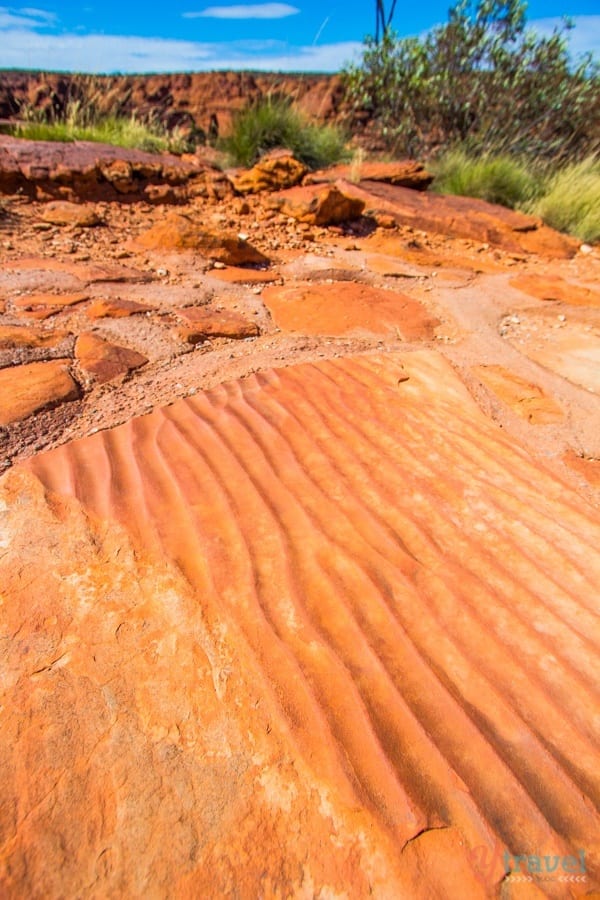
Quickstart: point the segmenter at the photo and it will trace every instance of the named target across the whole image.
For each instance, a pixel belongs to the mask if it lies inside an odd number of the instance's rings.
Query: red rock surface
[[[580,456],[571,450],[566,453],[563,458],[567,465],[572,468],[580,474],[590,483],[600,488],[600,458],[588,458]]]
[[[68,401],[78,399],[81,393],[78,385],[69,372],[69,359],[59,359],[46,362],[35,362],[25,365],[0,370],[0,425],[6,425],[26,418],[34,413]]]
[[[2,325],[0,328],[0,349],[25,347],[34,348],[49,346],[54,346],[60,343],[69,333],[65,331],[55,330],[43,331],[25,326],[19,325]]]
[[[23,256],[16,261],[8,261],[4,264],[5,270],[16,269],[20,271],[35,271],[58,272],[70,275],[87,285],[100,282],[116,282],[121,283],[146,282],[151,280],[151,274],[112,262],[94,262],[90,263],[80,262],[70,262],[56,258]]]
[[[116,318],[127,317],[132,315],[151,311],[153,307],[149,305],[130,300],[118,298],[112,299],[100,299],[89,305],[86,310],[86,315],[92,319],[105,318]]]
[[[84,302],[89,298],[87,293],[79,293],[55,294],[45,293],[43,294],[29,294],[21,295],[12,299],[11,304],[17,314],[26,313],[32,318],[44,319],[67,307],[73,306]]]
[[[47,204],[43,211],[42,217],[43,221],[59,225],[79,227],[91,227],[99,224],[100,220],[94,209],[78,204],[65,201],[54,201]]]
[[[519,416],[532,424],[550,424],[562,421],[564,417],[564,413],[559,404],[551,397],[547,396],[539,386],[527,381],[497,365],[481,365],[474,368],[474,372],[486,385],[492,391]]]
[[[172,893],[179,897],[267,896],[486,897],[507,894],[503,854],[586,855],[586,883],[544,882],[542,894],[559,898],[593,892],[599,865],[596,653],[600,528],[595,511],[489,422],[440,355],[423,352],[361,356],[261,372],[34,458],[3,479],[4,514],[0,582],[11,603],[4,608],[2,728],[0,732],[3,850],[0,877],[5,896],[111,894]]]
[[[510,280],[511,286],[525,293],[544,301],[555,301],[575,306],[600,307],[600,289],[574,283],[567,281],[559,276],[551,277],[535,274],[522,274]]]
[[[364,201],[367,214],[372,209],[379,209],[392,215],[397,223],[421,230],[474,240],[500,247],[508,251],[535,253],[552,258],[568,258],[574,256],[579,246],[578,242],[543,225],[539,219],[473,198],[425,193],[382,183],[365,181],[357,185],[348,182],[342,183],[344,192]]]
[[[337,224],[357,219],[361,214],[365,205],[362,199],[354,198],[341,190],[335,185],[310,185],[290,189],[273,195],[269,202],[271,206],[284,214],[307,224],[320,226]]]
[[[292,156],[288,151],[274,151],[260,159],[252,168],[229,174],[230,179],[236,192],[243,194],[251,194],[263,191],[276,191],[289,188],[299,183],[307,172],[307,167]]]
[[[276,272],[260,269],[245,268],[237,266],[229,266],[222,269],[214,269],[210,271],[211,278],[215,278],[220,281],[228,283],[238,283],[265,284],[277,281],[280,277]]]
[[[357,183],[364,181],[382,182],[394,185],[417,190],[426,190],[434,180],[433,176],[427,172],[423,164],[413,160],[387,162],[362,162],[355,165],[340,165],[311,173],[305,178],[305,183],[310,184],[335,181],[339,179],[348,180]]]
[[[62,143],[58,142],[26,141],[0,134],[0,193],[12,193],[18,191],[48,199],[55,197],[67,199],[114,199],[119,196],[134,195],[152,199],[152,186],[182,186],[182,197],[189,182],[199,177],[199,168],[174,156],[152,154],[137,150],[128,150],[91,142]]]
[[[540,310],[529,308],[517,316],[509,316],[502,322],[501,333],[524,353],[538,364],[591,391],[600,394],[600,331],[597,313],[593,308],[570,307],[561,305],[553,308],[546,306]]]
[[[270,310],[277,325],[284,330],[316,335],[360,335],[365,334],[388,335],[401,335],[406,340],[430,340],[438,323],[424,308],[420,303],[405,295],[351,282],[342,284],[308,284],[266,288],[261,296]]]
[[[241,314],[233,310],[222,310],[206,308],[190,308],[176,310],[178,317],[187,323],[180,331],[183,338],[189,343],[195,344],[208,337],[222,337],[238,339],[255,336],[259,333],[258,325]]]
[[[138,237],[137,241],[139,245],[148,249],[159,250],[193,250],[205,257],[233,266],[248,264],[265,264],[269,260],[247,241],[234,234],[217,234],[207,231],[188,216],[176,213],[169,213],[164,220],[158,222]]]
[[[75,355],[80,369],[97,383],[102,384],[127,373],[144,365],[149,361],[146,357],[134,350],[114,344],[92,333],[82,333],[77,339],[75,346]]]

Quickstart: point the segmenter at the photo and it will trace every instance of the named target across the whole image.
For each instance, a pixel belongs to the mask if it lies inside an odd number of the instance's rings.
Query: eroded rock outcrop
[[[229,177],[236,192],[243,194],[252,194],[264,191],[277,191],[286,189],[297,185],[307,172],[307,167],[293,156],[289,151],[282,150],[272,152],[264,156],[250,169],[232,173]]]
[[[169,154],[153,154],[139,150],[122,148],[91,142],[66,143],[23,140],[0,134],[0,194],[10,194],[19,191],[29,196],[49,200],[57,198],[67,201],[78,200],[144,200],[150,202],[182,202],[191,197],[224,197],[232,192],[231,185],[223,173],[199,163],[189,156],[185,159]]]
[[[518,253],[535,253],[552,258],[569,258],[575,255],[579,246],[579,242],[542,224],[540,219],[474,198],[437,194],[412,190],[378,181],[361,181],[360,184],[340,181],[340,188],[348,195],[364,201],[366,214],[372,211],[382,211],[391,216],[397,223],[425,231],[474,240]]]
[[[268,205],[272,208],[303,223],[320,226],[333,225],[358,219],[365,206],[364,201],[342,190],[336,185],[323,185],[317,184],[291,188],[271,196],[268,201]]]
[[[268,259],[261,253],[245,238],[233,234],[221,233],[217,234],[207,231],[202,225],[188,216],[176,213],[169,213],[163,220],[158,222],[137,238],[137,244],[148,249],[169,250],[193,250],[205,257],[229,265],[236,266],[249,264],[262,265],[268,263]]]

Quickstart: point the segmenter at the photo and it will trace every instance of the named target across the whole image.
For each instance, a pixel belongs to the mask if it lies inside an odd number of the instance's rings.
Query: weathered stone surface
[[[573,895],[597,891],[599,859],[596,596],[600,570],[597,512],[484,418],[448,364],[432,352],[362,356],[261,372],[30,460],[4,478],[0,586],[2,591],[1,832],[9,837],[0,860],[4,896],[85,896],[91,884],[97,896],[264,897],[490,898],[512,893],[503,854],[575,856],[585,847],[586,883],[573,884]],[[531,895],[565,897],[565,884],[533,879]]]
[[[540,424],[552,424],[560,422],[564,419],[564,414],[559,404],[552,398],[546,395],[540,387],[522,378],[498,365],[481,365],[474,367],[474,371],[481,380],[502,402],[506,404],[520,417],[535,425]]]
[[[29,318],[42,319],[48,318],[63,309],[80,304],[88,299],[88,293],[77,293],[55,294],[45,293],[43,294],[29,294],[21,295],[12,299],[11,304],[17,313],[26,313]]]
[[[93,262],[72,262],[50,257],[22,257],[17,260],[11,260],[5,263],[5,269],[12,270],[34,271],[38,270],[50,272],[64,273],[72,276],[85,284],[90,284],[102,282],[133,283],[141,283],[151,281],[151,276],[148,272],[110,262],[103,263]]]
[[[369,255],[366,260],[366,264],[371,271],[375,273],[386,277],[403,278],[411,278],[422,274],[422,270],[416,269],[405,262],[390,256],[378,255]]]
[[[570,450],[563,456],[563,460],[568,466],[581,475],[592,485],[596,487],[600,487],[600,458],[593,458],[583,457]]]
[[[231,173],[230,179],[236,192],[243,194],[251,194],[263,191],[277,191],[293,187],[299,183],[307,172],[306,166],[295,158],[289,151],[274,151],[264,157],[250,169]]]
[[[67,143],[23,140],[0,134],[0,193],[13,193],[18,191],[45,199],[53,197],[68,199],[113,200],[126,195],[152,199],[148,187],[164,185],[181,185],[184,192],[187,182],[198,178],[198,167],[167,154],[156,155],[142,151],[88,142]]]
[[[270,271],[266,269],[254,269],[235,266],[229,266],[222,269],[215,269],[210,271],[210,277],[226,283],[239,284],[247,283],[256,284],[266,284],[278,280],[281,276],[276,272]]]
[[[314,184],[326,182],[331,182],[342,179],[357,183],[363,181],[383,182],[394,185],[417,190],[426,190],[435,178],[427,172],[422,163],[411,160],[387,162],[364,162],[354,165],[340,165],[308,174],[305,179],[305,184]]]
[[[378,210],[390,213],[399,224],[452,237],[466,238],[517,253],[536,253],[546,257],[560,259],[574,257],[579,245],[577,241],[542,224],[539,219],[473,198],[421,192],[373,181],[364,181],[358,185],[347,182],[340,182],[341,189],[348,195],[364,201],[366,211]]]
[[[85,374],[91,376],[96,383],[102,384],[127,373],[146,364],[149,360],[139,352],[112,343],[99,337],[92,333],[83,333],[77,339],[75,346],[75,356],[80,367]]]
[[[137,238],[137,243],[148,249],[159,250],[193,250],[205,257],[222,262],[227,265],[264,264],[268,262],[267,258],[247,241],[235,235],[227,234],[214,234],[206,231],[189,217],[178,213],[169,213],[166,217]]]
[[[558,276],[550,277],[531,273],[518,275],[510,281],[511,286],[538,299],[546,301],[557,301],[575,306],[600,307],[600,290],[572,283]]]
[[[59,225],[83,227],[90,227],[100,224],[100,218],[94,209],[89,207],[78,204],[65,201],[54,201],[47,204],[42,213],[42,220],[54,224]]]
[[[185,309],[180,309],[175,311],[179,317],[186,322],[186,326],[180,329],[181,336],[188,342],[194,344],[207,337],[222,337],[238,339],[256,336],[260,333],[256,322],[248,319],[234,310],[221,310],[204,307],[198,308],[192,307]]]
[[[60,359],[46,362],[37,362],[0,370],[0,425],[6,425],[26,418],[34,413],[68,401],[78,399],[81,393],[79,387],[69,372],[69,360]]]
[[[280,212],[300,221],[313,225],[324,226],[338,224],[357,219],[362,214],[365,204],[361,198],[354,198],[343,192],[336,185],[314,185],[292,188],[274,195],[269,200],[269,204]]]
[[[401,337],[406,340],[432,340],[437,322],[418,301],[397,292],[383,290],[359,283],[328,283],[266,287],[261,296],[278,326],[284,330],[307,334],[364,336],[370,334]]]
[[[113,298],[109,299],[103,298],[95,301],[86,308],[86,315],[93,319],[106,318],[120,318],[151,311],[154,308],[150,305],[131,300],[120,298]]]
[[[570,381],[600,395],[600,321],[597,309],[561,306],[557,308],[546,306],[538,306],[521,311],[520,315],[507,315],[500,321],[500,334],[522,353],[526,355],[542,366]]]
[[[52,346],[56,346],[64,339],[69,336],[69,332],[56,330],[48,331],[41,331],[41,330],[19,325],[0,325],[0,349],[27,348],[35,348]]]

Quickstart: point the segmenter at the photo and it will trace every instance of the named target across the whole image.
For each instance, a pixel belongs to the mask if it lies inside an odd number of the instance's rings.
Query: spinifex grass
[[[44,119],[37,110],[21,108],[21,121],[16,124],[13,130],[15,136],[29,139],[61,142],[82,141],[99,142],[129,148],[136,148],[152,152],[159,152],[167,150],[174,152],[184,152],[187,148],[185,137],[177,130],[170,132],[157,121],[141,121],[134,115],[129,116],[107,115],[98,113],[93,104],[85,105],[78,101],[70,101],[62,115],[53,116],[50,120]]]
[[[285,98],[267,98],[251,105],[242,111],[235,117],[231,134],[221,141],[221,147],[230,157],[234,164],[248,166],[253,164],[267,151],[280,147],[288,149],[310,168],[314,169],[330,165],[346,157],[345,138],[342,132],[334,126],[311,123]]]
[[[558,166],[518,160],[506,155],[489,154],[477,156],[459,148],[447,152],[428,164],[436,176],[433,188],[439,192],[475,197],[539,216],[548,225],[585,241],[600,241],[600,160],[596,157],[589,157],[582,162]]]

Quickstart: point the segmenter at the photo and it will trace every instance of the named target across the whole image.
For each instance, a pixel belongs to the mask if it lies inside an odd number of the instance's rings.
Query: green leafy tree
[[[532,155],[548,159],[581,157],[600,150],[600,69],[589,54],[573,66],[568,53],[568,23],[547,38],[526,30],[526,4],[520,0],[460,0],[450,11],[448,21],[421,38],[398,38],[388,26],[380,39],[367,37],[361,64],[349,68],[345,74],[347,94],[355,112],[370,118],[390,150],[415,155],[460,143],[472,150]]]

